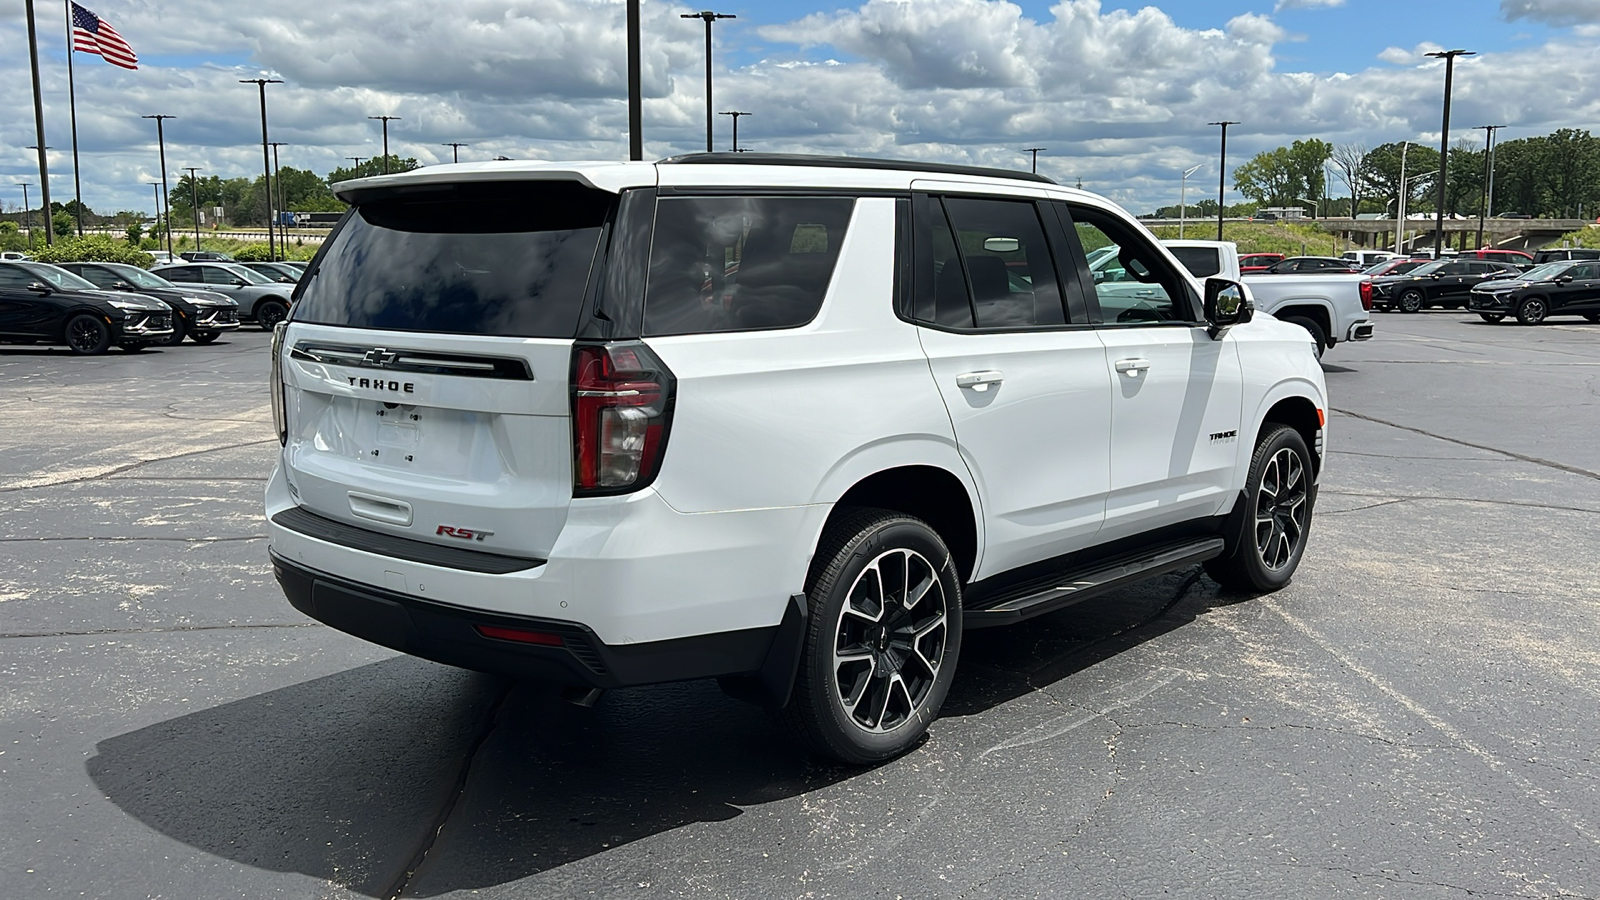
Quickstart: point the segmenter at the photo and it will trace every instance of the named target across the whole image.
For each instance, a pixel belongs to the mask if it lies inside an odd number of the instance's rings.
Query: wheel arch
[[[1290,317],[1304,317],[1316,322],[1322,328],[1330,347],[1338,341],[1333,325],[1333,315],[1330,307],[1322,303],[1309,301],[1295,301],[1272,311],[1271,315],[1283,321]]]
[[[950,550],[962,581],[970,579],[978,560],[979,546],[978,507],[967,484],[948,469],[933,465],[915,464],[898,466],[872,473],[855,482],[836,501],[813,545],[813,551],[830,526],[851,508],[870,507],[897,511],[924,520],[938,533]]]

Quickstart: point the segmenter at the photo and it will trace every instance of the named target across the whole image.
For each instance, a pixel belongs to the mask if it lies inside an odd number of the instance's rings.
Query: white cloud
[[[1277,0],[1273,12],[1280,12],[1287,9],[1301,9],[1328,8],[1342,6],[1346,0]]]
[[[1574,25],[1582,23],[1600,23],[1600,0],[1501,0],[1501,10],[1506,19],[1512,21],[1523,18],[1527,18],[1558,26]]]
[[[1391,46],[1380,52],[1376,57],[1381,60],[1396,65],[1409,65],[1426,62],[1428,53],[1440,52],[1446,49],[1441,45],[1430,42],[1423,42],[1410,49]]]
[[[1245,14],[1211,28],[1183,28],[1158,8],[1105,9],[1098,0],[1062,0],[1037,21],[1009,2],[867,0],[854,8],[763,26],[752,16],[717,25],[717,106],[757,113],[740,123],[741,145],[765,150],[875,155],[1019,167],[1028,161],[1020,147],[1044,146],[1039,169],[1143,210],[1175,199],[1178,170],[1200,162],[1215,179],[1216,119],[1242,120],[1229,133],[1230,165],[1299,137],[1378,144],[1436,130],[1441,79],[1437,64],[1421,55],[1437,45],[1386,49],[1372,69],[1331,75],[1279,70],[1276,49],[1292,37],[1265,15]],[[443,141],[467,141],[462,158],[622,158],[627,152],[621,0],[391,0],[367,10],[309,0],[283,0],[238,9],[199,0],[134,3],[111,19],[148,63],[130,73],[78,56],[78,109],[86,202],[97,209],[148,208],[157,165],[153,125],[138,114],[167,112],[168,163],[226,176],[255,176],[260,164],[257,92],[236,79],[273,69],[289,82],[267,90],[273,137],[284,142],[282,164],[325,171],[353,156],[376,156],[380,129],[367,115],[392,114],[391,149],[429,164],[450,159]],[[1600,35],[1573,31],[1552,43],[1457,62],[1454,117],[1465,127],[1493,120],[1531,134],[1600,122]],[[645,153],[660,156],[703,148],[702,29],[677,17],[678,6],[645,3]],[[0,203],[16,206],[21,192],[4,184],[31,177],[32,116],[25,54],[3,54],[0,77],[21,89],[0,93],[0,154]],[[68,191],[65,70],[60,58],[60,27],[40,20],[55,200]],[[0,46],[26,46],[18,17],[0,14]],[[747,47],[755,34],[766,42],[755,62]],[[717,121],[718,145],[727,140],[727,121]]]

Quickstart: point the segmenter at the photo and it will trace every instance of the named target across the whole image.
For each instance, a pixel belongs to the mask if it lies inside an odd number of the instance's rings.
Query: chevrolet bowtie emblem
[[[384,348],[373,348],[365,353],[362,359],[362,365],[372,367],[385,367],[397,361],[398,353],[390,351]]]

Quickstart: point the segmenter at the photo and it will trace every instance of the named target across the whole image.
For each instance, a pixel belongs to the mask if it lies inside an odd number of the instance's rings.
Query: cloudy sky
[[[1457,65],[1452,133],[1478,136],[1471,125],[1506,124],[1501,140],[1572,127],[1600,131],[1600,0],[1018,0],[764,0],[716,0],[715,10],[739,16],[716,25],[716,107],[754,112],[740,123],[741,145],[761,150],[883,156],[1025,167],[1023,147],[1044,146],[1039,169],[1066,184],[1078,180],[1139,212],[1177,200],[1179,170],[1199,164],[1189,196],[1215,191],[1218,119],[1230,119],[1229,164],[1300,137],[1374,145],[1396,139],[1438,142],[1442,68],[1421,54],[1444,46],[1480,52]],[[382,2],[166,0],[86,0],[140,53],[141,69],[129,72],[77,54],[77,103],[84,200],[96,210],[151,209],[150,181],[160,179],[153,124],[139,114],[167,113],[167,164],[230,177],[261,172],[257,89],[237,80],[269,73],[287,84],[268,86],[272,139],[286,142],[281,163],[321,171],[381,152],[377,115],[391,114],[390,151],[431,164],[450,160],[445,141],[465,141],[462,158],[626,158],[625,42],[622,0],[386,0]],[[678,15],[700,7],[644,0],[644,127],[647,157],[704,149],[703,24]],[[22,1],[0,2],[0,206],[20,207],[19,181],[37,181]],[[54,200],[71,197],[64,21],[60,0],[36,0]],[[720,117],[716,145],[727,148],[728,118]]]

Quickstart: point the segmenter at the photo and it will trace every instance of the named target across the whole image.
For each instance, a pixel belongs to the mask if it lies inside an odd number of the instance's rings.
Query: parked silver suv
[[[954,676],[965,630],[1019,622],[1140,579],[1201,563],[1224,584],[1265,591],[1286,585],[1304,552],[1322,457],[1325,385],[1303,330],[1252,313],[1236,283],[1194,280],[1131,216],[1102,198],[1017,172],[859,159],[708,153],[648,163],[487,163],[441,166],[336,185],[352,206],[302,280],[292,317],[274,334],[271,390],[283,451],[266,493],[273,568],[291,603],[310,616],[368,640],[445,663],[568,684],[586,702],[601,688],[715,676],[730,693],[771,706],[821,753],[858,764],[910,749],[936,717]],[[1139,290],[1100,290],[1087,256],[1112,254]]]

